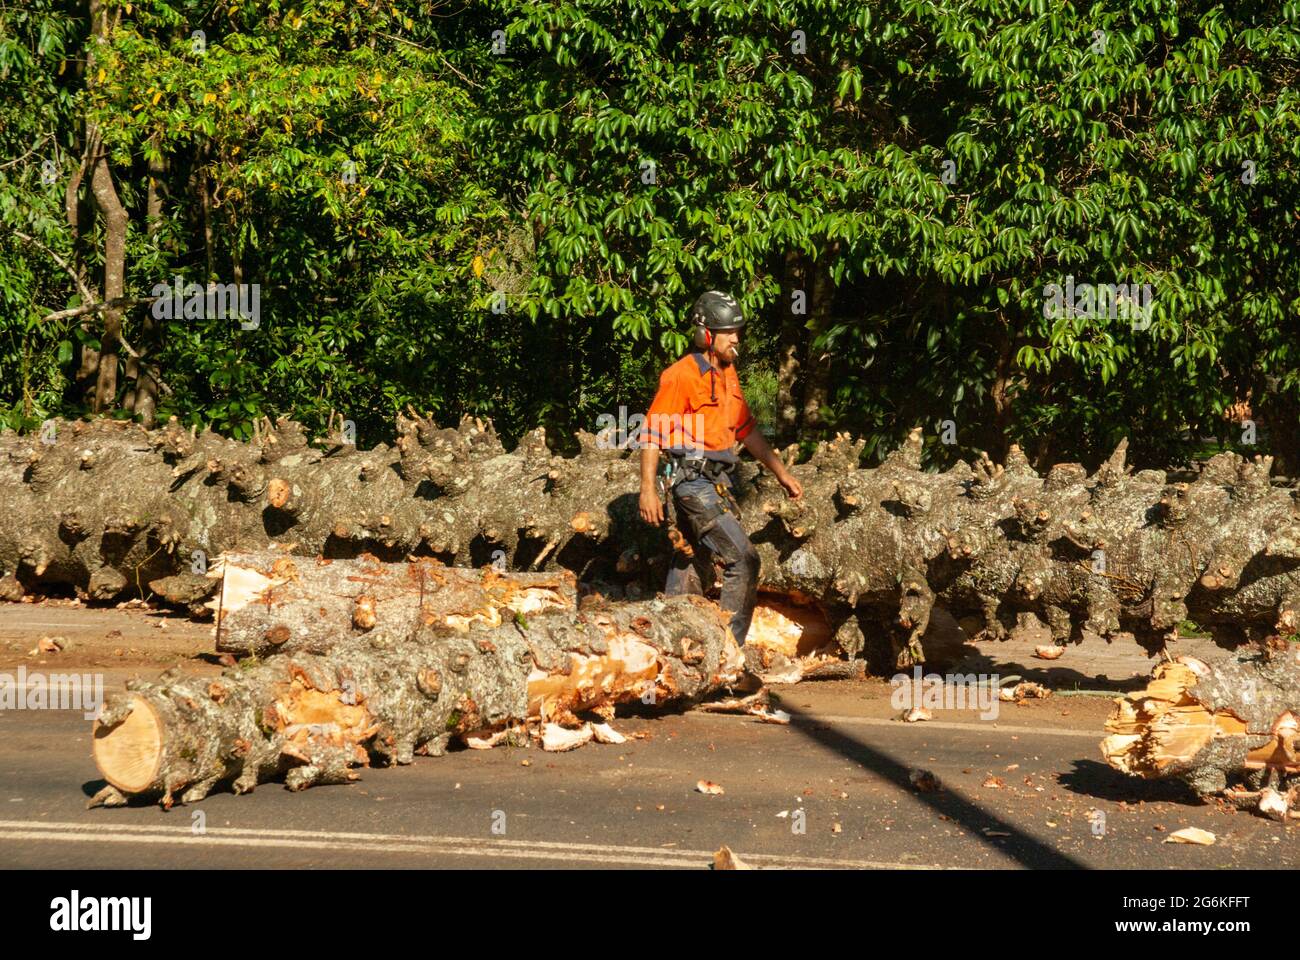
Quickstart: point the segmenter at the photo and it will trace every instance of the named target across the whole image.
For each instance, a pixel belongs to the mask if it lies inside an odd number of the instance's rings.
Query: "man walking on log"
[[[721,607],[731,615],[730,628],[738,644],[744,645],[755,605],[760,564],[758,554],[742,526],[734,492],[735,444],[739,442],[774,474],[790,498],[799,499],[803,489],[759,431],[743,395],[734,364],[739,355],[738,344],[745,321],[734,297],[719,291],[707,291],[696,300],[690,317],[694,325],[693,350],[662,372],[642,433],[640,515],[648,524],[663,524],[665,509],[655,485],[661,447],[666,454],[665,484],[691,552],[675,551],[665,590],[665,594],[701,593],[710,570],[705,564],[704,550],[722,561]]]

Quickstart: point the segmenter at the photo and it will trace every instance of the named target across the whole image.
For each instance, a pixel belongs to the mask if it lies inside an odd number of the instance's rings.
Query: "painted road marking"
[[[471,838],[450,836],[210,827],[201,835],[194,835],[189,827],[119,825],[13,820],[0,820],[0,839],[23,840],[265,847],[396,852],[590,862],[594,863],[703,868],[712,862],[712,851],[581,843]],[[744,853],[737,852],[742,859],[757,866],[784,868],[845,869],[941,869],[933,866],[892,862]]]

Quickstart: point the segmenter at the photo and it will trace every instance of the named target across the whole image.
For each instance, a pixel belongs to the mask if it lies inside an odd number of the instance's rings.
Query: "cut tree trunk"
[[[1145,778],[1178,777],[1203,796],[1222,792],[1233,782],[1244,783],[1245,789],[1234,789],[1227,794],[1232,800],[1259,799],[1262,791],[1279,792],[1300,769],[1296,748],[1300,707],[1300,647],[1277,636],[1262,645],[1252,645],[1231,656],[1207,660],[1185,656],[1158,665],[1147,688],[1116,700],[1101,748],[1112,768]]]
[[[409,763],[417,753],[440,756],[454,737],[473,745],[490,745],[512,732],[527,733],[558,749],[589,736],[588,715],[615,740],[618,736],[605,726],[617,703],[633,700],[656,706],[688,704],[740,679],[744,662],[718,606],[697,596],[612,604],[588,603],[581,613],[568,606],[495,624],[475,620],[464,633],[440,623],[422,624],[403,642],[391,646],[365,634],[336,641],[326,656],[308,653],[278,654],[212,678],[185,678],[170,670],[155,682],[131,681],[126,692],[109,698],[93,728],[93,754],[109,786],[94,799],[114,806],[135,795],[157,797],[163,805],[197,801],[223,783],[240,794],[281,775],[290,789],[356,779],[355,767],[375,762]]]
[[[1300,500],[1295,489],[1270,483],[1271,460],[1223,453],[1210,460],[1194,483],[1170,483],[1162,471],[1129,472],[1123,443],[1091,477],[1079,464],[1058,464],[1041,477],[1014,446],[1001,466],[985,458],[938,474],[920,471],[920,428],[877,469],[858,467],[862,443],[843,436],[819,444],[808,462],[790,466],[805,491],[800,501],[789,501],[771,474],[746,461],[736,471],[742,522],[761,556],[760,590],[817,605],[838,647],[854,656],[865,648],[882,668],[905,667],[926,658],[931,615],[945,610],[972,636],[1000,640],[1018,625],[1046,630],[1059,645],[1105,637],[1159,650],[1187,619],[1211,631],[1224,647],[1294,629],[1300,610]],[[398,417],[396,444],[359,452],[335,432],[312,445],[298,423],[266,424],[248,444],[207,432],[197,436],[173,422],[155,432],[107,420],[58,424],[54,442],[0,433],[0,492],[8,511],[0,532],[0,593],[66,583],[90,600],[139,595],[221,552],[259,550],[281,543],[300,556],[352,559],[367,551],[386,561],[432,556],[451,566],[480,566],[497,560],[518,571],[566,569],[614,600],[661,590],[672,550],[666,530],[643,523],[638,512],[639,452],[611,449],[583,431],[575,458],[553,456],[540,429],[507,452],[489,423],[466,419],[456,428],[440,428],[424,417]]]
[[[364,635],[373,648],[388,648],[412,638],[420,626],[463,633],[481,624],[494,628],[509,620],[554,611],[571,611],[579,605],[579,588],[572,572],[508,572],[489,566],[480,569],[448,568],[432,557],[405,563],[383,563],[369,553],[354,561],[291,557],[282,551],[257,553],[223,555],[204,578],[183,576],[155,582],[154,587],[192,605],[201,588],[205,612],[217,612],[216,650],[239,656],[306,652],[326,655],[337,645]],[[746,642],[749,668],[766,682],[792,683],[813,678],[862,678],[863,661],[846,662],[819,607],[803,598],[762,594]],[[604,596],[586,594],[583,603],[604,601]]]

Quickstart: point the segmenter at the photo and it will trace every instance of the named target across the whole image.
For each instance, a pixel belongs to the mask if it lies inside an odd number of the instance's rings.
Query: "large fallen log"
[[[761,588],[819,604],[837,646],[854,656],[871,640],[872,651],[901,667],[925,657],[930,618],[947,610],[971,636],[998,639],[1026,629],[1063,644],[1096,638],[1133,640],[1157,650],[1190,618],[1227,646],[1294,629],[1300,614],[1300,513],[1296,489],[1271,485],[1271,459],[1219,454],[1189,483],[1170,483],[1162,470],[1129,471],[1124,444],[1090,476],[1079,464],[1058,464],[1041,476],[1014,447],[1002,466],[984,459],[937,474],[920,471],[922,439],[919,429],[876,469],[859,468],[862,442],[843,437],[819,445],[808,462],[791,466],[806,492],[801,501],[788,501],[770,474],[747,462],[739,470],[739,502],[762,561]],[[638,456],[580,432],[578,457],[553,456],[539,428],[508,453],[489,424],[466,420],[456,428],[439,428],[427,418],[399,416],[396,444],[361,452],[333,434],[312,447],[300,426],[288,420],[266,426],[250,444],[184,430],[174,422],[156,432],[107,421],[61,423],[43,438],[0,434],[0,489],[10,521],[0,527],[0,597],[53,584],[70,584],[87,598],[109,599],[154,589],[192,604],[195,581],[190,566],[226,550],[261,549],[278,542],[305,556],[352,557],[368,551],[387,561],[429,555],[453,566],[503,562],[515,570],[562,568],[632,597],[659,590],[672,551],[666,532],[638,518]]]
[[[1265,790],[1279,794],[1300,769],[1295,740],[1300,730],[1300,646],[1275,636],[1268,642],[1243,648],[1233,655],[1209,660],[1186,656],[1158,664],[1146,689],[1116,699],[1100,749],[1113,768],[1144,778],[1175,778],[1185,781],[1200,795],[1225,792],[1229,799],[1258,801]]]
[[[432,557],[405,563],[385,563],[368,554],[354,561],[292,557],[280,551],[223,554],[207,574],[222,584],[208,605],[217,612],[216,649],[226,654],[249,655],[296,652],[327,653],[337,644],[364,635],[372,647],[392,646],[414,635],[417,626],[463,633],[478,623],[494,628],[504,621],[578,606],[578,589],[572,572],[501,572],[490,565],[480,569],[448,568]],[[829,627],[816,604],[765,594],[756,608],[746,645],[749,668],[766,682],[791,683],[814,678],[862,678],[864,661],[846,661],[831,637]]]
[[[404,642],[373,644],[368,636],[340,639],[325,656],[304,652],[275,655],[225,671],[218,679],[185,677],[172,670],[155,681],[132,681],[126,692],[109,699],[93,728],[93,754],[109,786],[96,800],[117,805],[136,795],[159,797],[162,804],[198,801],[222,783],[243,794],[260,782],[283,776],[290,789],[355,780],[357,767],[375,762],[408,764],[417,753],[440,756],[454,737],[473,745],[491,744],[516,729],[564,747],[588,731],[584,717],[608,721],[616,704],[633,700],[657,706],[686,705],[741,679],[744,660],[717,605],[696,596],[587,606],[581,613],[566,606],[498,623],[474,622],[466,633],[422,622]]]

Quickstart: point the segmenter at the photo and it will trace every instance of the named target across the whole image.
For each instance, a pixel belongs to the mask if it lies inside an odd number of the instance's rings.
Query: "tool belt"
[[[729,475],[736,465],[729,462],[670,454],[665,472],[667,480],[664,484],[670,511],[669,522],[676,525],[675,497],[671,493],[677,483],[703,478],[711,480],[722,502],[688,511],[689,521],[696,537],[701,538],[715,527],[722,514],[730,512],[739,519],[741,513],[730,488]]]
[[[670,475],[674,484],[680,481],[691,481],[703,477],[715,483],[719,483],[734,470],[735,463],[699,457],[689,457],[682,455],[669,455],[669,460],[672,470]]]

